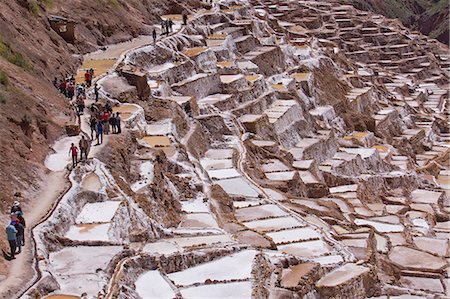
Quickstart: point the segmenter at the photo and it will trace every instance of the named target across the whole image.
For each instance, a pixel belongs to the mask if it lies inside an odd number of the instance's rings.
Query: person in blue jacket
[[[6,228],[6,233],[10,248],[10,257],[11,259],[15,259],[15,255],[17,247],[17,243],[16,238],[18,232],[13,223],[12,221]]]

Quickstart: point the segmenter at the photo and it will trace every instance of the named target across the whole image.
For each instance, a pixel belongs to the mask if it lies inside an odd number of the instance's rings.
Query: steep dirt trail
[[[63,171],[55,172],[51,171],[43,180],[45,183],[40,193],[24,211],[26,217],[27,225],[25,247],[22,248],[22,253],[16,256],[16,259],[11,262],[11,266],[9,270],[8,277],[0,283],[0,298],[6,298],[14,295],[14,289],[21,285],[25,281],[30,281],[34,273],[31,270],[33,265],[34,251],[34,246],[29,245],[34,243],[31,237],[31,229],[50,213],[58,200],[66,192],[70,185],[67,179],[67,171]]]

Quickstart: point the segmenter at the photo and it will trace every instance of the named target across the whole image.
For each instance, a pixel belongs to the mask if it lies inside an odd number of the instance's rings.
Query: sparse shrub
[[[49,7],[53,6],[54,2],[54,0],[42,0],[42,4],[43,3],[45,7]]]
[[[0,84],[6,86],[8,85],[9,81],[8,75],[3,71],[0,71]]]
[[[111,5],[115,8],[119,7],[119,3],[118,0],[111,0]]]
[[[6,60],[26,70],[31,70],[32,68],[30,64],[26,60],[21,53],[13,51],[9,45],[5,43],[0,34],[0,56],[4,57]]]
[[[28,10],[35,16],[37,16],[39,14],[39,10],[40,10],[39,6],[36,0],[32,0],[28,1]]]

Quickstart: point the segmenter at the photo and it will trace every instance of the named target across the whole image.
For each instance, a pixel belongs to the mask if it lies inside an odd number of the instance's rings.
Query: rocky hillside
[[[448,27],[449,21],[449,2],[445,0],[390,0],[386,1],[374,0],[349,0],[349,2],[357,8],[362,10],[366,10],[378,13],[386,16],[390,18],[398,18],[405,26],[419,31],[448,45],[449,43],[449,31]]]

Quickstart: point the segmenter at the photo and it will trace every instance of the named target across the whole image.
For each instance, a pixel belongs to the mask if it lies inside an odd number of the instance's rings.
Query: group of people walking
[[[15,201],[10,211],[10,222],[6,229],[6,233],[10,249],[9,259],[15,259],[15,255],[20,254],[22,250],[22,248],[25,244],[25,226],[26,228],[25,220],[23,217],[23,213],[19,202]]]
[[[172,20],[170,19],[166,19],[168,20],[162,20],[161,23],[161,35],[168,35],[173,32],[173,26],[174,24]]]

